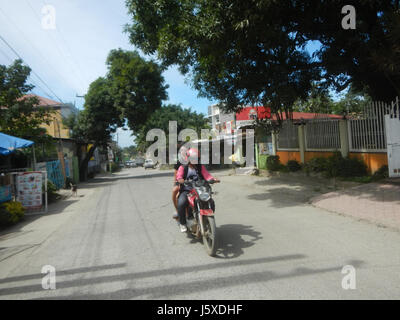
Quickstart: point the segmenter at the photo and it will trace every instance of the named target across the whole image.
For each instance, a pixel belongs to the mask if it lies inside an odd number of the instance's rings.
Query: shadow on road
[[[277,208],[283,208],[297,206],[300,204],[308,203],[309,199],[315,196],[321,194],[317,192],[311,192],[310,190],[306,190],[306,188],[301,187],[297,190],[289,187],[280,187],[276,188],[272,188],[262,193],[251,194],[246,197],[251,200],[263,201],[267,200],[271,202],[270,206]]]
[[[328,268],[297,268],[290,272],[286,273],[279,273],[270,271],[242,273],[238,275],[233,275],[222,278],[221,277],[201,280],[187,281],[183,283],[165,284],[159,286],[119,290],[112,292],[100,294],[92,294],[72,296],[46,296],[44,299],[132,299],[145,295],[152,299],[159,299],[170,297],[175,293],[180,295],[193,292],[193,290],[200,291],[209,290],[248,284],[271,281],[282,279],[333,272],[341,272],[343,265],[339,265]],[[288,255],[242,260],[237,260],[226,262],[217,262],[203,265],[178,267],[123,274],[119,272],[113,275],[100,275],[71,280],[57,281],[57,291],[69,288],[77,288],[90,285],[98,285],[115,282],[124,282],[149,278],[158,278],[170,275],[174,276],[181,275],[185,273],[197,273],[203,271],[210,271],[214,269],[225,269],[234,267],[294,260],[307,258],[307,256],[300,254],[288,254]],[[126,266],[124,263],[117,264],[89,267],[67,270],[57,270],[57,275],[62,276],[90,272],[122,268]],[[0,296],[40,292],[44,292],[39,282],[38,284],[4,288],[0,288]],[[43,278],[42,274],[35,275],[26,275],[0,279],[0,284],[11,282],[15,282]],[[363,261],[355,260],[346,262],[356,268],[363,265]]]
[[[92,294],[86,294],[74,296],[48,296],[38,299],[80,299],[84,300],[88,299],[92,300],[97,299],[134,299],[144,296],[149,299],[160,299],[171,298],[174,294],[183,295],[192,293],[252,284],[253,283],[262,283],[284,279],[309,276],[333,272],[340,273],[343,267],[341,264],[333,267],[323,268],[308,268],[306,267],[296,268],[288,272],[280,272],[268,271],[243,273],[224,277],[212,278],[188,281],[182,283],[164,284],[158,286],[129,288],[106,293]],[[135,279],[135,274],[125,274],[123,275],[107,276],[88,279],[82,279],[78,281],[65,281],[57,284],[57,290],[67,288],[119,281],[127,281]],[[303,255],[291,255],[293,256],[274,257],[241,261],[242,265],[247,264],[272,262],[276,261],[303,258]],[[221,268],[228,268],[237,265],[241,265],[238,260],[234,262],[217,264]],[[27,292],[39,291],[38,286],[21,287]],[[363,261],[348,261],[347,263],[357,268],[361,266]],[[203,266],[184,268],[189,272],[196,272]],[[152,271],[157,278],[161,275],[165,275],[166,270]],[[169,271],[175,270],[178,275],[183,272],[182,268],[176,268]],[[16,288],[10,288],[11,293],[16,293]],[[2,290],[0,288],[0,294],[5,294]]]
[[[217,228],[218,241],[217,258],[230,259],[235,258],[240,256],[244,253],[244,249],[248,248],[254,245],[256,241],[262,239],[260,232],[254,230],[252,226],[248,226],[239,224],[228,224],[226,225],[222,225]]]

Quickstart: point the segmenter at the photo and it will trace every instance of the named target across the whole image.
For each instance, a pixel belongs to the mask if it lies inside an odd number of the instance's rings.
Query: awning
[[[16,149],[26,148],[31,146],[35,143],[33,141],[27,140],[12,136],[1,133],[0,134],[0,154],[3,155],[7,155],[12,153],[16,151]]]

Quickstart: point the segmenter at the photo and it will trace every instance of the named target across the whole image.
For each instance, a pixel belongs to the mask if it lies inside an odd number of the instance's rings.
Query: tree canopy
[[[111,50],[107,60],[108,71],[105,77],[101,77],[92,82],[85,97],[84,109],[77,115],[73,115],[65,121],[65,125],[71,129],[73,138],[82,143],[89,143],[93,145],[80,164],[81,177],[84,179],[89,159],[91,158],[96,147],[101,146],[106,147],[111,140],[118,127],[123,127],[126,121],[132,131],[137,132],[146,122],[148,118],[154,111],[161,107],[162,101],[167,97],[162,70],[156,63],[142,59],[136,51]]]
[[[40,126],[43,124],[49,124],[51,121],[51,116],[52,112],[48,109],[39,106],[39,100],[34,96],[25,97],[26,94],[35,87],[27,82],[30,74],[31,70],[28,66],[23,65],[22,60],[16,60],[10,66],[0,65],[0,131],[4,133],[26,139],[32,140],[37,143],[47,143],[51,140],[50,136],[46,134],[46,130]]]
[[[167,99],[167,95],[166,90],[168,86],[164,84],[164,79],[162,75],[162,68],[154,62],[145,60],[135,51],[126,51],[119,49],[117,50],[112,50],[108,56],[107,61],[108,71],[107,76],[110,86],[110,92],[114,100],[114,107],[121,112],[121,116],[126,119],[131,130],[136,131],[145,123],[150,114],[161,107],[162,101]]]
[[[368,0],[350,1],[356,7],[356,30],[344,30],[341,25],[343,17],[342,8],[349,1],[335,0],[318,0],[314,1],[298,0],[279,1],[269,0],[126,0],[128,11],[132,18],[132,23],[126,26],[131,42],[147,54],[156,54],[165,66],[177,64],[182,73],[189,75],[194,86],[201,95],[223,101],[226,111],[237,111],[243,105],[258,103],[271,106],[273,113],[292,112],[294,102],[307,97],[315,82],[322,87],[333,87],[340,91],[352,85],[356,90],[368,93],[374,99],[389,101],[399,93],[400,83],[398,64],[399,52],[399,2],[395,0]],[[306,48],[314,41],[318,45],[311,57]]]

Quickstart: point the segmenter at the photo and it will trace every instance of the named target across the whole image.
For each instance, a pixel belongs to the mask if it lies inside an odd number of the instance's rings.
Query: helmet
[[[187,150],[186,154],[186,158],[187,162],[189,162],[193,164],[197,164],[199,160],[199,154],[198,150],[194,148],[191,148]]]

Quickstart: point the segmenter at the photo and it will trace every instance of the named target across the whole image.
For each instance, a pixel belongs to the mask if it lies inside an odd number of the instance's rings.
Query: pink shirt
[[[215,178],[207,171],[207,170],[204,165],[201,165],[201,173],[206,181],[211,180]],[[184,167],[185,166],[181,165],[178,170],[177,173],[176,178],[177,180],[185,178],[184,177]]]

